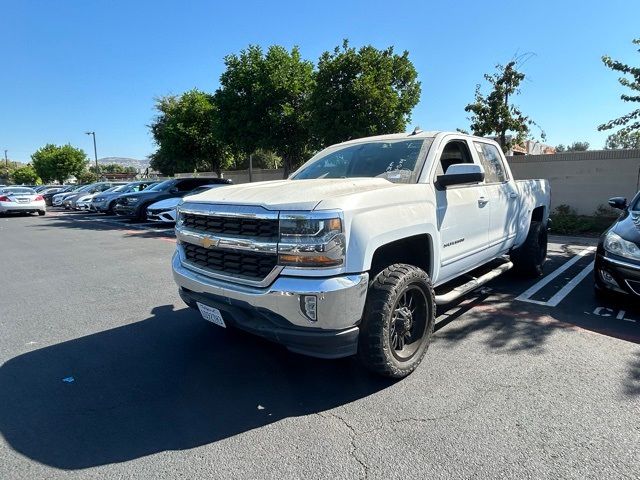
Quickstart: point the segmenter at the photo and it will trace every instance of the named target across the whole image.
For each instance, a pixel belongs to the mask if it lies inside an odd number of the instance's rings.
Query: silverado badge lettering
[[[462,238],[444,244],[443,247],[444,248],[458,244],[464,242],[464,240],[466,239]]]

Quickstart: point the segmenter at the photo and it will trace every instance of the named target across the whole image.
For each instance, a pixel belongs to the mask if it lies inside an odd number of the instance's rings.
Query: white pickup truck
[[[453,301],[511,268],[526,276],[540,276],[546,257],[550,189],[547,180],[515,181],[499,146],[491,140],[452,132],[416,132],[363,138],[328,147],[314,156],[286,180],[230,186],[187,197],[179,207],[176,234],[178,240],[172,266],[181,297],[190,306],[198,309],[204,318],[219,325],[237,327],[285,345],[291,351],[324,358],[335,358],[356,355],[366,367],[380,374],[398,378],[413,372],[425,354],[433,331],[436,307]]]

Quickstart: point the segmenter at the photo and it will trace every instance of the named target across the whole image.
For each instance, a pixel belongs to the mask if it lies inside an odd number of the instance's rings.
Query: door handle
[[[519,194],[515,192],[510,192],[509,194],[509,198],[514,199],[519,197]]]
[[[479,206],[482,207],[486,205],[489,201],[489,199],[483,196],[479,198],[478,201]]]

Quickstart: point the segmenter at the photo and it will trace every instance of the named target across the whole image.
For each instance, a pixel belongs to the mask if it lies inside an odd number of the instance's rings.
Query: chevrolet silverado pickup
[[[515,181],[499,145],[490,139],[449,132],[416,132],[361,138],[328,147],[315,155],[285,180],[228,186],[185,198],[179,208],[176,228],[177,248],[172,261],[173,274],[183,300],[210,321],[222,327],[236,327],[275,341],[298,353],[325,358],[357,356],[364,366],[382,375],[399,378],[410,374],[423,359],[432,335],[437,305],[450,303],[509,269],[528,277],[541,276],[546,257],[550,190],[547,180]]]

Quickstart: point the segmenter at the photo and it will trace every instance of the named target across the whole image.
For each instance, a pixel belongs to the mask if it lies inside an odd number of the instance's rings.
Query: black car
[[[42,195],[44,199],[47,206],[52,206],[52,200],[53,196],[59,193],[68,193],[79,187],[76,185],[62,185],[58,191],[54,188],[44,192]]]
[[[614,293],[626,294],[635,297],[640,297],[640,191],[629,204],[625,198],[616,197],[609,200],[609,205],[615,208],[623,210],[622,214],[610,228],[600,238],[596,256],[594,272],[596,293],[603,295]]]
[[[175,197],[183,197],[196,188],[204,185],[221,184],[231,184],[231,180],[218,178],[204,177],[186,178],[170,179],[136,193],[121,195],[117,200],[114,211],[117,215],[124,216],[138,220],[144,220],[146,217],[146,210],[149,205],[158,201]]]

